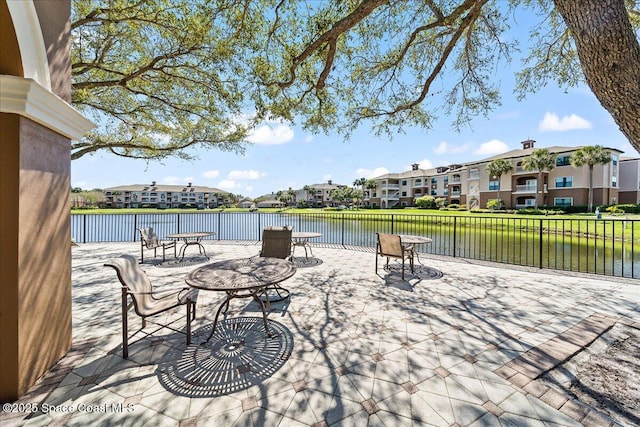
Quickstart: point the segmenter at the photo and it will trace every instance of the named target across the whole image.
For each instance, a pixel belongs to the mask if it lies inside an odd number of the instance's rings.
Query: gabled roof
[[[571,153],[583,147],[584,146],[576,146],[572,147],[566,146],[553,146],[549,147],[545,147],[521,149],[513,150],[479,160],[464,163],[467,165],[473,165],[491,162],[492,160],[503,159],[511,159],[529,156],[535,149],[545,149],[554,154]],[[615,148],[604,147],[605,149],[622,153],[622,151]]]
[[[192,186],[190,187],[186,185],[161,185],[139,184],[133,184],[131,185],[124,185],[106,188],[102,190],[112,192],[116,191],[141,192],[172,192],[180,193],[184,192],[189,193],[212,193],[229,194],[228,192],[215,188],[203,186]]]

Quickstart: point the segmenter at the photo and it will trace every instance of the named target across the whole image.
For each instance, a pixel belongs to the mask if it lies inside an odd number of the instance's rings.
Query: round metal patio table
[[[292,257],[295,252],[295,247],[299,246],[303,247],[305,251],[305,258],[308,259],[307,247],[313,258],[314,254],[312,252],[311,247],[309,243],[309,239],[321,237],[323,234],[316,232],[292,232],[292,248],[293,246]]]
[[[181,233],[177,233],[168,235],[167,237],[178,240],[182,240],[182,245],[179,250],[180,260],[181,262],[184,258],[187,246],[198,245],[200,254],[204,254],[204,255],[208,260],[209,258],[207,255],[204,247],[201,242],[203,238],[215,235],[215,232],[185,232]]]
[[[432,239],[424,236],[403,234],[400,234],[401,242],[404,246],[406,244],[411,245],[424,244],[428,244],[432,243]],[[420,260],[417,251],[412,251],[420,264]]]
[[[271,336],[268,328],[265,308],[265,304],[259,296],[263,294],[267,295],[266,304],[270,305],[266,289],[289,278],[295,274],[296,268],[294,264],[284,259],[265,257],[251,257],[253,258],[233,259],[207,264],[192,271],[186,279],[186,283],[191,287],[209,291],[225,292],[226,297],[216,312],[212,330],[205,343],[209,341],[215,332],[218,319],[222,310],[227,311],[231,300],[235,298],[251,298],[258,303],[262,311],[264,326],[268,336]]]

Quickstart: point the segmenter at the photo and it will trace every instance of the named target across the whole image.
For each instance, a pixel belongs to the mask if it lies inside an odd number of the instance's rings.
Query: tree
[[[550,153],[548,149],[535,149],[531,154],[523,159],[522,166],[527,171],[538,171],[536,183],[536,208],[542,205],[541,200],[544,200],[543,192],[540,185],[543,183],[543,179],[544,173],[552,170],[555,166],[556,160],[556,156]]]
[[[605,164],[611,161],[611,154],[598,144],[594,146],[585,146],[572,153],[570,160],[571,165],[577,168],[588,164],[589,172],[589,182],[588,205],[589,212],[592,212],[593,206],[593,169],[596,164]]]
[[[240,30],[226,25],[219,15],[226,13],[224,5],[205,1],[177,0],[103,0],[73,0],[71,29],[72,33],[71,65],[72,79],[72,104],[99,125],[80,141],[73,141],[71,158],[76,159],[99,150],[106,150],[119,156],[147,159],[160,159],[173,155],[188,159],[193,157],[191,148],[202,147],[242,152],[250,122],[242,116],[245,88],[237,77],[238,73],[233,34]]]
[[[368,180],[367,180],[365,184],[365,188],[368,190],[373,190],[377,189],[377,182],[374,180],[370,179]],[[370,197],[372,197],[371,192],[370,193]]]
[[[415,199],[415,203],[418,208],[433,209],[437,206],[435,201],[435,197],[430,195],[424,195],[426,196],[422,196]]]
[[[367,179],[363,177],[362,178],[356,179],[353,183],[354,186],[360,186],[362,191],[361,195],[360,200],[364,201],[365,193],[365,186],[367,182]]]
[[[501,185],[500,180],[502,175],[508,172],[513,168],[510,162],[504,159],[496,159],[489,163],[486,167],[486,171],[490,177],[495,178],[498,182],[497,197],[498,203],[498,209],[500,209],[502,202],[500,195]]]
[[[268,110],[287,118],[299,117],[307,129],[339,132],[348,136],[365,120],[376,133],[390,134],[411,124],[429,128],[439,110],[453,115],[453,124],[457,129],[478,115],[485,115],[499,103],[499,83],[491,78],[502,62],[511,60],[511,54],[519,49],[519,41],[504,36],[519,9],[540,17],[539,25],[532,26],[531,49],[518,78],[518,96],[522,97],[554,81],[564,89],[586,82],[636,149],[640,151],[640,59],[640,46],[636,32],[640,27],[640,10],[635,0],[564,0],[453,0],[392,1],[384,0],[350,1],[335,0],[315,3],[277,2],[273,20],[264,20],[263,2],[247,6],[245,26],[253,31],[257,55],[245,55],[266,89],[258,93],[259,102],[268,105]]]
[[[377,133],[391,134],[411,124],[429,128],[438,113],[452,114],[454,127],[459,128],[478,115],[485,115],[499,103],[499,83],[490,78],[520,45],[504,35],[518,10],[528,10],[540,17],[540,25],[534,26],[530,54],[517,78],[519,98],[554,81],[564,89],[585,81],[634,147],[640,152],[640,46],[636,32],[640,27],[640,11],[635,0],[560,0],[421,0],[398,2],[379,0],[305,2],[217,0],[73,0],[72,33],[72,103],[99,124],[99,128],[72,145],[72,159],[103,149],[121,156],[156,159],[172,155],[190,158],[195,147],[242,151],[250,128],[265,118],[280,118],[301,124],[308,130],[350,134],[365,121]]]

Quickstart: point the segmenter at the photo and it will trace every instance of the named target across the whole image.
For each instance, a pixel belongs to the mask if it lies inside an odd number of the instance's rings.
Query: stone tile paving
[[[609,323],[640,321],[638,282],[519,269],[420,255],[421,265],[402,282],[397,267],[374,274],[374,253],[315,245],[314,254],[321,262],[301,264],[295,276],[282,284],[292,291],[290,300],[271,305],[270,326],[280,333],[269,340],[262,334],[259,307],[248,300],[234,300],[217,338],[201,347],[222,295],[200,291],[192,345],[187,348],[183,334],[149,324],[139,341],[131,343],[129,360],[121,359],[120,289],[113,270],[102,266],[105,260],[126,252],[137,256],[138,246],[132,244],[86,244],[73,248],[73,321],[74,343],[72,350],[18,403],[37,405],[34,413],[0,412],[1,425],[224,425],[329,426],[333,425],[454,426],[521,425],[616,425],[615,421],[558,390],[536,381],[540,373],[592,341]],[[169,288],[184,285],[184,277],[194,266],[193,262],[168,268],[147,263],[143,265],[156,287]],[[259,247],[252,243],[206,242],[211,261],[257,255]],[[158,318],[178,329],[185,327],[182,308]],[[140,320],[130,313],[131,336]]]

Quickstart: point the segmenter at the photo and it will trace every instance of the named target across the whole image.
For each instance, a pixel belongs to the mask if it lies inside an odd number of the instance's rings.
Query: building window
[[[407,196],[407,192],[405,191],[402,192],[402,197],[406,197]]]
[[[614,176],[612,178],[612,187],[617,187],[617,178],[618,177]]]
[[[572,187],[572,177],[557,177],[555,181],[555,185],[557,189],[558,188]]]
[[[415,181],[415,185],[418,186],[420,186],[422,184],[422,180],[420,179],[416,179]]]
[[[612,162],[612,163],[614,166],[618,164],[618,157],[617,155],[613,155],[611,156]]]
[[[400,185],[405,186],[407,185],[407,180],[402,180],[402,184]]]
[[[496,191],[500,190],[500,181],[494,180],[496,181],[490,181],[489,184],[489,191]]]
[[[437,196],[437,190],[432,190],[431,193],[432,196]]]
[[[437,184],[437,179],[438,178],[434,177],[432,178],[431,179],[431,183],[433,184]]]
[[[563,207],[572,206],[573,204],[573,198],[571,197],[565,197],[563,198],[554,198],[554,206],[558,206]]]
[[[478,179],[479,177],[479,172],[478,168],[472,168],[470,169],[469,170],[469,179]]]
[[[556,166],[565,166],[570,165],[570,156],[558,156],[556,159]]]

